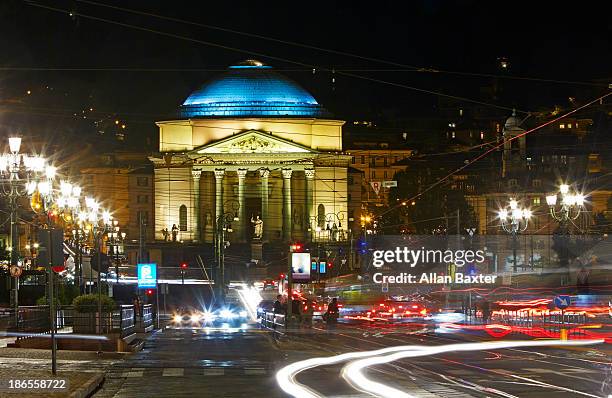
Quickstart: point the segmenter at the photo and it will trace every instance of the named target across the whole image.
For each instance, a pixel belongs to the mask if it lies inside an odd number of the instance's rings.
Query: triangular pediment
[[[254,130],[249,130],[195,149],[193,152],[199,154],[248,154],[252,153],[261,154],[304,153],[316,153],[318,152],[301,145],[269,134]]]

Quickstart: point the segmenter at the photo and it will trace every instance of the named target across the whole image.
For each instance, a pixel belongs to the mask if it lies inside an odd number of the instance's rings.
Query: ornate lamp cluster
[[[514,198],[509,201],[508,207],[500,209],[498,213],[498,218],[500,219],[503,230],[514,235],[524,231],[527,229],[529,220],[531,218],[532,214],[531,210],[519,207],[518,203]]]
[[[551,216],[560,223],[567,223],[568,221],[577,219],[584,208],[585,196],[581,193],[570,190],[570,186],[567,184],[562,184],[559,188],[559,192],[546,196],[546,202],[549,207]]]

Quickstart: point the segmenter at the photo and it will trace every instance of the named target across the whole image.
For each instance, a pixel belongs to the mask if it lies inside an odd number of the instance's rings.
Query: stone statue
[[[263,220],[261,220],[259,216],[258,214],[255,218],[251,217],[251,223],[253,224],[254,230],[254,239],[259,240],[262,238],[263,234]]]

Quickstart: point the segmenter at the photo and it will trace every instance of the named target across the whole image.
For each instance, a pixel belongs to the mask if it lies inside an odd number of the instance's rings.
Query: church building
[[[159,152],[150,158],[154,165],[155,240],[212,243],[217,226],[225,227],[230,242],[248,242],[254,239],[263,242],[283,242],[321,239],[320,231],[333,227],[336,237],[345,236],[349,224],[347,184],[350,156],[342,152],[342,128],[344,121],[335,119],[305,90],[295,82],[258,61],[248,60],[230,67],[227,71],[207,82],[187,98],[180,107],[178,119],[159,121]]]

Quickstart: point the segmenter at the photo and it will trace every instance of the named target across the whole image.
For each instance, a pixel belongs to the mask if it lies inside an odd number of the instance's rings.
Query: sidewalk
[[[105,370],[121,359],[125,358],[126,354],[116,353],[104,353],[100,355],[94,352],[76,351],[57,351],[57,365],[58,369],[56,377],[51,375],[51,350],[14,348],[0,348],[0,398],[9,397],[34,397],[38,398],[49,397],[72,397],[76,398],[87,397],[101,385],[104,379]],[[62,379],[67,381],[68,390],[49,390],[37,391],[33,390],[12,392],[7,389],[9,380],[43,380]]]
[[[104,379],[104,372],[87,372],[67,371],[58,372],[57,376],[52,376],[51,371],[37,370],[21,370],[17,371],[6,369],[0,369],[0,382],[2,386],[2,390],[0,390],[0,397],[21,397],[36,397],[34,398],[59,397],[84,398],[89,396],[95,390],[99,387]],[[23,391],[17,390],[9,392],[8,385],[8,380],[41,380],[43,379],[47,380],[54,379],[60,379],[65,380],[69,389],[63,390],[42,390],[38,391],[32,390]]]

